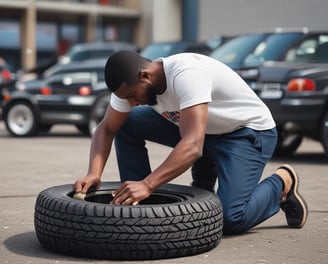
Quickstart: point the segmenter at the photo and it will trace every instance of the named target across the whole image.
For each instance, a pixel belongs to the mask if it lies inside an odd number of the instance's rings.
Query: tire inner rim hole
[[[139,202],[140,205],[145,205],[166,204],[170,204],[180,202],[181,202],[187,199],[182,196],[178,195],[173,195],[165,193],[155,193],[157,192],[153,193],[147,198]],[[109,204],[113,198],[111,191],[98,191],[94,192],[88,193],[87,194],[85,198],[85,201],[90,202],[96,203]],[[73,198],[74,193],[72,193],[68,195]]]

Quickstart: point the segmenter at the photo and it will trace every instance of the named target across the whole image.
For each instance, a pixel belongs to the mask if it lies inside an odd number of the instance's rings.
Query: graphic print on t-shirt
[[[168,120],[169,121],[173,123],[179,123],[180,119],[180,111],[172,111],[174,112],[164,111],[166,112],[162,112],[162,116]]]

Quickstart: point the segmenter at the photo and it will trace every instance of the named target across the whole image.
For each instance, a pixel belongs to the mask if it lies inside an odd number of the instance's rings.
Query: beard
[[[155,87],[152,85],[148,85],[146,92],[146,104],[152,106],[157,104],[157,95],[155,91]]]

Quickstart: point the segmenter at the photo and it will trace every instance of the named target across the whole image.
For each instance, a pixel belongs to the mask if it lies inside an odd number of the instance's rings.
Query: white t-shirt
[[[179,126],[180,110],[202,103],[208,103],[208,119],[206,131],[207,134],[222,134],[232,132],[240,128],[245,127],[251,128],[255,130],[266,130],[275,127],[275,123],[268,108],[238,74],[222,63],[215,59],[203,55],[190,53],[183,53],[164,58],[162,58],[167,84],[167,90],[162,94],[157,96],[158,105],[152,106],[160,115]],[[111,95],[111,106],[118,111],[124,112],[128,112],[132,109],[127,100],[121,99],[114,95]]]

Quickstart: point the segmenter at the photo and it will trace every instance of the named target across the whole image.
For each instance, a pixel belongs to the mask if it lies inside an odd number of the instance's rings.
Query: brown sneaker
[[[285,169],[290,175],[292,179],[292,183],[291,187],[289,191],[286,195],[282,197],[282,199],[280,203],[280,207],[285,213],[287,221],[289,227],[298,228],[303,227],[307,219],[308,212],[307,205],[305,201],[299,193],[298,191],[299,181],[297,174],[293,167],[287,164],[280,166],[279,169]]]

